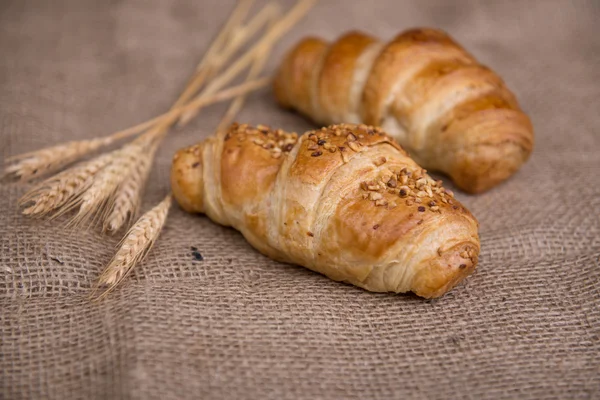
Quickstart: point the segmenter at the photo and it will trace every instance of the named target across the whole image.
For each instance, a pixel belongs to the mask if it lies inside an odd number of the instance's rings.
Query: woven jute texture
[[[331,39],[348,30],[361,29],[387,39],[413,26],[435,26],[446,30],[507,81],[534,122],[537,143],[531,159],[513,179],[478,197],[456,193],[480,221],[482,251],[478,272],[441,299],[428,301],[409,295],[374,294],[336,282],[302,268],[271,261],[251,248],[239,233],[174,207],[161,236],[149,257],[122,286],[100,304],[86,300],[95,279],[112,256],[119,237],[106,237],[95,231],[66,231],[58,223],[30,220],[20,215],[15,204],[30,184],[2,184],[0,192],[0,398],[7,399],[307,399],[586,398],[600,398],[600,5],[599,1],[488,1],[404,0],[370,1],[323,0],[277,47],[267,67],[271,74],[285,50],[302,36],[318,34]],[[142,0],[1,0],[0,5],[0,145],[2,158],[65,141],[106,134],[148,119],[169,108],[233,5],[233,1]],[[160,151],[143,201],[146,210],[168,193],[168,171],[173,151],[210,135],[226,106],[209,107],[185,129],[175,130]],[[266,124],[300,132],[313,127],[309,121],[278,108],[268,90],[252,95],[238,120]],[[195,261],[190,247],[197,246],[205,260]]]

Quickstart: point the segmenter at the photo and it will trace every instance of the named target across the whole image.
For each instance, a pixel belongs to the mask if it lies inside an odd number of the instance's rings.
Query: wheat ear
[[[54,212],[77,197],[89,187],[95,175],[102,169],[112,161],[112,154],[104,154],[93,159],[79,164],[50,178],[34,187],[19,199],[19,206],[23,207],[29,204],[27,208],[23,210],[23,214],[36,217],[40,217],[45,216]]]
[[[93,140],[74,141],[27,153],[8,158],[6,161],[14,164],[6,166],[5,173],[5,177],[15,177],[23,181],[29,180],[53,173],[93,152],[103,145],[105,141],[104,139],[91,139]]]
[[[79,206],[79,210],[69,223],[70,226],[78,226],[90,223],[93,224],[107,212],[114,200],[117,189],[124,181],[133,169],[134,165],[139,162],[140,158],[144,158],[144,152],[146,148],[141,140],[137,140],[125,145],[121,148],[112,152],[112,159],[109,164],[92,177],[93,179],[87,190],[78,198],[74,204],[69,205],[69,208]]]
[[[141,200],[141,196],[152,166],[152,162],[160,140],[155,140],[147,152],[142,153],[137,163],[133,164],[132,170],[119,187],[116,194],[110,210],[105,219],[103,225],[103,231],[107,233],[114,233],[120,230],[124,226],[129,223],[137,216]]]
[[[97,290],[91,295],[98,299],[103,297],[113,289],[130,273],[134,266],[146,256],[159,235],[166,220],[171,204],[171,194],[169,194],[157,205],[145,214],[136,222],[123,239],[119,245],[119,249],[100,277],[96,289],[106,288],[99,296],[95,296]]]

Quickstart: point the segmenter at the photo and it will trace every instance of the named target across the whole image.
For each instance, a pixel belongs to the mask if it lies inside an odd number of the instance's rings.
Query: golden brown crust
[[[293,107],[304,113],[312,113],[313,109],[312,105],[313,99],[313,75],[315,75],[316,67],[324,56],[327,49],[327,44],[323,40],[316,38],[306,38],[297,45],[292,52],[287,55],[274,81],[274,91],[280,104],[285,107]]]
[[[352,85],[352,81],[357,60],[367,47],[373,44],[376,40],[371,37],[359,32],[350,32],[342,37],[330,46],[324,60],[322,69],[318,77],[318,88],[319,104],[324,114],[330,116],[330,120],[338,120],[350,111],[350,94]]]
[[[364,89],[362,101],[363,109],[363,119],[367,124],[381,125],[386,105],[386,101],[394,89],[399,79],[426,64],[429,60],[440,59],[469,63],[471,59],[467,52],[459,46],[447,35],[442,31],[431,29],[413,29],[400,34],[387,45],[375,61]]]
[[[185,211],[197,213],[204,212],[203,197],[203,166],[201,145],[195,145],[190,147],[180,150],[174,155],[171,170],[171,174],[170,178],[172,191],[175,198],[180,205]]]
[[[287,106],[297,109],[318,122],[337,122],[358,121],[381,126],[409,151],[422,166],[447,173],[462,190],[475,193],[490,189],[515,173],[528,158],[533,148],[533,129],[529,118],[522,112],[515,97],[498,75],[481,64],[444,32],[432,29],[413,29],[400,34],[383,48],[373,39],[358,33],[349,33],[330,45],[327,55],[323,57],[327,44],[312,38],[312,45],[302,44],[292,50],[279,70],[276,85],[283,87],[294,69],[297,78],[306,80],[304,86],[295,79],[292,86],[296,88],[311,88],[318,84],[319,92],[306,89],[275,93],[276,97]],[[298,74],[298,63],[307,66],[306,58],[319,59],[323,62],[313,61],[313,73]],[[319,98],[309,100],[311,94]]]
[[[264,151],[262,145],[269,143],[268,134],[272,132],[268,129],[247,129],[238,127],[237,129],[230,129],[224,140],[223,153],[221,159],[221,186],[223,201],[235,207],[240,207],[249,202],[260,202],[271,186],[280,167],[282,157],[274,157],[273,153]],[[236,168],[237,165],[244,165],[246,168]],[[246,183],[253,182],[252,186]]]
[[[300,136],[262,126],[233,125],[227,134],[209,139],[194,149],[201,149],[204,175],[200,177],[194,169],[180,168],[193,161],[194,150],[179,152],[190,159],[177,158],[173,166],[178,201],[188,210],[197,211],[191,204],[198,204],[198,194],[203,200],[204,212],[217,222],[237,228],[255,248],[274,259],[299,264],[337,280],[348,282],[372,291],[414,292],[423,297],[439,297],[474,270],[479,250],[476,219],[438,181],[434,181],[388,136],[379,129],[370,126],[342,124],[306,133]],[[218,168],[211,168],[205,160],[212,160]]]

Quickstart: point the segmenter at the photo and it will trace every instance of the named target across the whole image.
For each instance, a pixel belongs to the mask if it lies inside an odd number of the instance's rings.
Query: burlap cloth
[[[600,398],[600,138],[598,130],[600,103],[600,4],[596,1],[362,1],[323,1],[279,44],[270,63],[271,72],[285,49],[302,36],[315,33],[330,38],[356,27],[387,38],[410,26],[429,25],[446,29],[478,57],[505,78],[531,116],[536,130],[536,147],[530,162],[510,181],[481,196],[457,195],[480,220],[482,249],[478,272],[443,298],[430,302],[411,295],[374,294],[333,281],[304,269],[271,261],[251,248],[237,232],[173,208],[166,227],[149,258],[123,286],[101,304],[90,304],[85,297],[120,239],[95,232],[66,232],[56,224],[25,219],[14,204],[30,185],[14,184],[0,186],[0,398],[37,398],[66,399],[93,398],[176,399],[417,398]],[[0,126],[2,157],[66,141],[110,133],[162,113],[174,100],[234,2],[137,0],[1,1],[0,6]],[[173,134],[160,151],[143,204],[146,209],[167,194],[170,159],[175,150],[207,136],[216,125],[225,106],[206,109],[190,126]],[[238,119],[303,131],[312,125],[296,115],[279,110],[268,91],[253,95]],[[190,247],[197,246],[205,261],[194,261]]]

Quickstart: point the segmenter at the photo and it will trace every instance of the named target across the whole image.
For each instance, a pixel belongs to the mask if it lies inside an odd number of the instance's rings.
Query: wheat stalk
[[[213,95],[198,98],[184,106],[177,107],[157,117],[127,129],[116,132],[106,137],[80,141],[73,141],[47,148],[14,156],[6,159],[7,165],[4,172],[4,177],[14,177],[24,181],[52,174],[95,151],[102,147],[108,146],[122,139],[139,134],[149,128],[162,124],[166,121],[175,119],[184,112],[192,110],[198,111],[202,108],[215,103],[225,101],[240,95],[262,88],[268,84],[268,79],[264,78],[251,81],[225,89]]]
[[[198,67],[199,71],[188,85],[173,106],[169,113],[155,126],[149,135],[156,137],[153,150],[141,156],[137,162],[132,165],[132,170],[123,174],[127,176],[118,187],[108,214],[104,221],[103,228],[105,232],[116,232],[135,214],[140,202],[142,189],[149,173],[154,152],[164,133],[186,109],[190,110],[199,109],[199,105],[209,99],[214,99],[214,96],[206,95],[198,98],[184,107],[178,107],[190,99],[198,88],[211,73],[229,58],[251,36],[270,20],[274,19],[280,13],[277,5],[273,3],[266,6],[245,26],[240,26],[237,30],[232,28],[247,13],[250,2],[241,1],[238,5],[219,36],[211,46],[206,56]],[[256,78],[263,68],[254,66],[242,87],[252,83],[251,78]],[[238,95],[234,104],[238,110],[244,100]],[[232,38],[228,44],[224,42],[228,36]],[[224,47],[221,54],[216,53],[220,47]],[[222,94],[228,95],[233,92],[226,92]],[[232,117],[231,108],[228,114]],[[264,66],[264,60],[259,64]],[[245,94],[241,90],[240,95]]]
[[[296,4],[284,17],[277,21],[255,45],[241,56],[237,61],[232,64],[223,72],[206,86],[199,96],[205,96],[213,94],[232,81],[238,74],[249,66],[254,61],[256,54],[268,47],[272,47],[274,43],[302,18],[316,2],[316,0],[299,0]],[[183,114],[180,118],[178,125],[183,126],[198,113],[192,110]]]
[[[169,194],[156,206],[146,213],[136,222],[123,239],[120,244],[117,252],[100,277],[96,289],[92,295],[98,299],[103,297],[113,289],[130,273],[134,266],[146,256],[159,235],[166,220],[171,204],[171,194]],[[101,287],[106,289],[98,296],[94,296]]]
[[[237,96],[225,113],[215,131],[219,133],[224,133],[226,129],[233,121],[235,117],[243,107],[247,94],[243,93]],[[254,62],[251,66],[245,81],[247,83],[258,77],[263,70],[270,53],[272,47],[265,47],[256,53]],[[277,14],[272,17],[272,22],[274,21]]]
[[[180,105],[191,99],[202,86],[211,76],[215,71],[214,65],[214,60],[223,49],[236,26],[240,24],[247,14],[254,0],[240,0],[232,12],[215,39],[212,42],[209,48],[196,68],[196,72],[192,77],[177,101],[174,105]]]
[[[230,60],[233,55],[253,36],[267,24],[279,18],[281,13],[280,6],[276,3],[269,3],[250,21],[245,26],[241,25],[237,27],[230,32],[228,43],[223,48],[221,52],[211,59],[210,65],[210,71],[209,78],[212,75]]]
[[[148,177],[157,148],[175,121],[184,124],[203,107],[210,104],[235,98],[218,127],[230,122],[243,105],[245,94],[269,84],[269,79],[255,79],[262,70],[274,43],[304,15],[316,0],[301,0],[282,18],[274,22],[281,12],[276,4],[270,3],[245,25],[241,24],[254,0],[241,0],[197,67],[194,75],[169,111],[153,119],[102,138],[72,142],[20,155],[7,160],[10,164],[6,169],[7,174],[25,180],[55,172],[100,148],[129,137],[139,135],[136,139],[116,150],[75,166],[39,184],[22,197],[19,204],[25,208],[24,214],[34,216],[60,215],[75,208],[80,208],[69,224],[79,225],[101,221],[105,232],[115,232],[133,219],[138,211],[143,189]],[[115,256],[99,279],[97,288],[108,287],[99,297],[103,296],[116,287],[131,270],[148,252],[159,235],[164,224],[171,204],[170,193],[163,201],[141,217],[126,234]],[[271,25],[261,39],[223,72],[216,75],[228,61],[251,37],[271,21]],[[243,84],[221,90],[249,66],[249,72]]]

